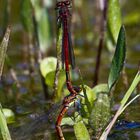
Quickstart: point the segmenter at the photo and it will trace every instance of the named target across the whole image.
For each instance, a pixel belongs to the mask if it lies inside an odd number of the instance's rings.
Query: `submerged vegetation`
[[[6,140],[41,139],[51,140],[56,139],[62,140],[66,139],[88,140],[92,139],[99,140],[115,139],[121,138],[120,130],[128,130],[123,133],[128,133],[128,138],[131,133],[140,132],[140,117],[139,108],[131,111],[131,107],[138,106],[140,94],[140,67],[139,65],[140,57],[139,37],[131,38],[129,32],[133,34],[138,34],[135,28],[139,28],[139,8],[136,7],[139,2],[135,0],[135,10],[125,8],[130,6],[125,1],[113,0],[80,1],[62,0],[51,1],[47,0],[22,0],[16,4],[9,0],[3,0],[1,6],[2,10],[1,15],[0,32],[3,39],[0,48],[0,75],[1,79],[0,88],[0,139]],[[133,139],[139,139],[140,137],[133,134]],[[138,117],[133,116],[135,111]],[[136,51],[132,51],[135,45]],[[18,21],[16,25],[13,22]],[[10,23],[11,27],[7,27]],[[13,17],[14,13],[17,16]],[[129,131],[134,129],[134,132]],[[11,37],[9,42],[9,36]]]

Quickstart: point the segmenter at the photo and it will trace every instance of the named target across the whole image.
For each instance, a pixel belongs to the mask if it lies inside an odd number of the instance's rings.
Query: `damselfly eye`
[[[66,6],[70,5],[70,1],[68,0],[66,2],[65,0],[65,5],[68,5]]]

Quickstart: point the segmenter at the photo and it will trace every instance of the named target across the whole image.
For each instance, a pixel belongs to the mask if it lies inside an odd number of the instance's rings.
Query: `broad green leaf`
[[[67,125],[72,126],[78,122],[83,120],[83,118],[81,117],[80,113],[76,111],[75,113],[74,111],[74,115],[72,119],[72,115],[71,117],[64,117],[62,120],[61,126],[62,125]],[[75,102],[71,103],[70,107],[72,104],[72,106],[76,106],[74,104],[76,103],[73,103]],[[85,123],[86,122],[89,120],[85,119],[84,118]]]
[[[2,109],[2,110],[7,122],[7,124],[9,124],[15,122],[15,115],[13,111],[9,109],[5,108]]]
[[[33,33],[33,26],[32,13],[32,9],[30,0],[20,0],[21,10],[20,8],[21,20],[23,25],[26,31],[31,34]]]
[[[97,95],[97,94],[102,92],[103,93],[108,93],[109,92],[108,85],[106,84],[100,84],[96,86],[92,89],[95,94]]]
[[[3,140],[11,140],[11,138],[8,128],[6,121],[6,119],[3,113],[3,111],[0,103],[0,129]]]
[[[49,72],[46,76],[45,79],[45,83],[51,87],[53,87],[54,83],[55,73],[55,71],[51,71],[53,72]],[[60,70],[59,76],[58,79],[58,91],[61,89],[65,82],[65,71],[64,70]]]
[[[107,14],[108,18],[107,16],[108,24],[109,32],[110,32],[113,39],[113,42],[117,43],[115,42],[117,42],[117,38],[119,33],[119,30],[122,24],[121,19],[121,12],[120,7],[119,0],[109,0],[108,3],[108,10]]]
[[[43,59],[40,63],[40,69],[41,73],[45,79],[45,81],[46,85],[47,85],[52,88],[53,88],[54,84],[56,70],[56,66],[57,60],[55,57],[50,57]],[[63,86],[65,82],[65,71],[61,69],[59,72],[58,79],[57,92],[56,99],[60,99],[61,95],[61,93]]]
[[[44,58],[40,63],[40,68],[41,74],[43,75],[44,79],[48,73],[56,70],[56,66],[57,60],[55,57],[46,57],[48,58]]]
[[[4,37],[0,46],[0,79],[2,74],[2,73],[5,60],[7,48],[9,40],[10,32],[11,32],[10,27],[8,27],[5,33]]]
[[[96,95],[91,88],[86,85],[84,85],[84,87],[86,91],[85,95],[86,93],[86,98],[83,91],[83,89],[80,94],[83,96],[81,100],[83,101],[81,101],[82,105],[82,111],[84,116],[88,116],[90,113],[93,106],[93,104],[96,99]]]
[[[64,117],[62,120],[61,126],[62,125],[66,125],[73,126],[74,125],[74,121],[69,117]]]
[[[120,73],[123,67],[125,58],[126,51],[125,40],[125,30],[123,26],[122,26],[120,30],[117,43],[115,52],[114,57],[113,57],[111,66],[109,75],[108,82],[109,90],[111,90],[111,89],[118,79],[120,75]]]
[[[78,140],[90,140],[90,136],[86,127],[83,121],[83,118],[81,116],[78,112],[75,112],[74,115],[74,119],[69,118],[71,117],[66,117],[62,119],[62,121],[61,125],[67,125],[74,126],[74,132],[77,139]],[[84,121],[88,122],[87,121],[87,119],[84,119]]]
[[[75,123],[74,126],[74,132],[77,139],[78,140],[90,140],[90,136],[88,131],[85,125],[82,121]]]
[[[97,99],[94,104],[94,105],[92,109],[92,111],[90,115],[90,121],[89,119],[91,127],[97,132],[95,133],[100,133],[102,130],[106,125],[110,118],[110,100],[107,94],[101,93],[99,93]]]
[[[88,100],[90,103],[92,105],[96,98],[96,95],[91,88],[86,85],[83,86],[85,87]],[[84,96],[84,94],[82,90],[80,94]],[[82,99],[83,99],[83,98],[82,97]],[[85,100],[84,99],[84,101],[85,101]],[[91,105],[91,107],[92,107],[92,106]]]
[[[51,86],[49,87],[53,87],[55,74],[55,71],[52,71],[50,72],[46,75],[45,80],[46,85]]]

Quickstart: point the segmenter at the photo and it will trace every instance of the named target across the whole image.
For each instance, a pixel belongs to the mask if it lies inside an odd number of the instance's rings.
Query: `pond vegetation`
[[[105,0],[88,1],[60,0],[51,1],[47,0],[21,0],[16,2],[9,0],[2,0],[0,5],[1,9],[0,18],[0,34],[1,38],[0,53],[0,75],[1,79],[0,84],[0,139],[7,140],[13,139],[16,140],[30,140],[35,139],[39,140],[43,139],[50,140],[63,139],[74,140],[87,140],[94,139],[98,140],[115,139],[140,139],[140,125],[139,100],[140,94],[140,68],[139,64],[140,60],[139,28],[140,11],[139,7],[140,3],[138,0],[131,1]]]

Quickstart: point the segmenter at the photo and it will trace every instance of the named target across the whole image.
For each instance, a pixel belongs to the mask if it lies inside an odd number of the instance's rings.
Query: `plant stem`
[[[100,0],[100,8],[102,12],[102,16],[100,28],[100,36],[98,48],[96,60],[96,64],[94,73],[93,82],[93,86],[97,85],[98,84],[99,74],[101,60],[101,56],[104,43],[104,35],[106,24],[106,20],[107,6],[107,0]]]
[[[54,93],[53,94],[55,98],[59,98],[58,91],[58,81],[61,65],[61,60],[62,46],[61,48],[62,44],[62,26],[58,24],[60,23],[57,23],[57,35],[56,46],[57,58],[57,62],[55,74],[54,85]]]

